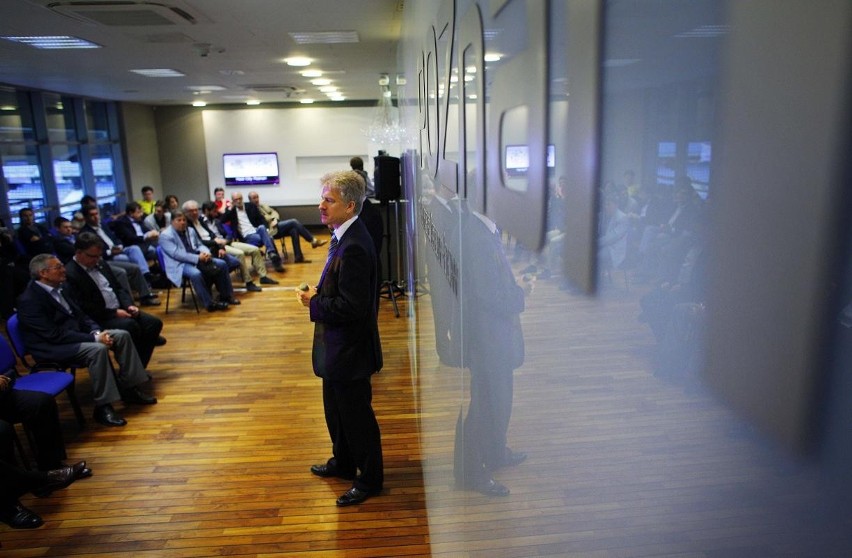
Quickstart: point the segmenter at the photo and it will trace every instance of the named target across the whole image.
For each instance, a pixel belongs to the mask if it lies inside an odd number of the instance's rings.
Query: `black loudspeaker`
[[[378,156],[374,158],[374,180],[375,194],[377,199],[383,202],[399,199],[401,194],[400,158],[388,156]]]

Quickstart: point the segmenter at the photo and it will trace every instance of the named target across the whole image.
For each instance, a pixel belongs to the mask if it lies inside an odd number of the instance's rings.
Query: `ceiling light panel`
[[[0,38],[10,41],[28,45],[40,49],[86,49],[101,48],[101,45],[79,38],[71,36],[4,36]]]
[[[170,69],[133,69],[129,71],[147,77],[183,77],[186,75],[176,70]]]
[[[324,44],[347,43],[360,43],[359,35],[354,31],[329,31],[327,32],[290,32],[289,34],[296,43],[301,45],[308,44]]]

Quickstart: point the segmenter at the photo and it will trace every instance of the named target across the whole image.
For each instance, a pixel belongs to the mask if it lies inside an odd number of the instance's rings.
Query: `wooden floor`
[[[386,491],[363,505],[338,510],[333,502],[349,483],[316,478],[307,471],[311,464],[325,461],[330,450],[321,409],[320,383],[310,369],[311,323],[292,291],[301,281],[316,282],[326,251],[303,246],[312,263],[288,266],[285,274],[272,273],[282,284],[254,294],[238,293],[244,304],[223,313],[197,315],[190,306],[153,310],[164,318],[168,345],[158,349],[149,368],[156,380],[157,406],[125,408],[128,427],[113,430],[94,424],[78,432],[66,401],[60,402],[70,459],[88,459],[95,475],[45,499],[25,498],[23,502],[43,516],[46,524],[36,531],[15,531],[0,525],[0,556],[134,556],[167,557],[224,556],[575,556],[590,557],[649,556],[849,556],[850,525],[820,503],[823,493],[808,466],[786,458],[765,444],[696,383],[664,381],[652,375],[654,337],[636,318],[642,287],[626,290],[618,280],[596,299],[561,292],[554,281],[538,281],[522,317],[528,357],[515,374],[514,410],[508,438],[513,449],[530,454],[527,462],[496,475],[513,492],[499,500],[452,487],[454,425],[469,396],[465,372],[440,365],[435,357],[429,294],[401,301],[402,318],[395,319],[390,301],[382,301],[380,320],[386,367],[374,380],[374,405],[382,428],[386,471]],[[77,382],[88,414],[91,410],[88,376],[83,372]]]

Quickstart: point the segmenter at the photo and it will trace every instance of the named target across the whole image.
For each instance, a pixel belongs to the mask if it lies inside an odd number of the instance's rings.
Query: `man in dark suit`
[[[124,215],[113,220],[110,224],[112,230],[124,246],[138,246],[147,259],[156,261],[156,250],[155,246],[159,234],[158,230],[148,230],[143,222],[144,214],[142,206],[136,201],[126,204]]]
[[[34,211],[30,208],[23,208],[19,212],[20,225],[18,229],[18,238],[25,249],[28,258],[44,253],[53,253],[54,249],[52,238],[46,226],[35,222],[34,217]]]
[[[322,180],[322,197],[319,207],[322,223],[333,228],[328,261],[317,286],[298,292],[299,301],[310,310],[310,318],[315,324],[312,361],[315,374],[323,379],[323,398],[325,417],[332,443],[333,456],[324,464],[311,466],[311,473],[321,477],[335,477],[354,480],[353,486],[336,500],[338,506],[358,504],[381,491],[383,486],[383,463],[380,430],[372,406],[371,376],[382,368],[383,362],[376,315],[377,277],[377,257],[372,240],[363,221],[358,217],[365,194],[364,183],[354,171],[327,174]]]
[[[84,312],[101,326],[107,329],[121,329],[130,333],[143,366],[147,367],[155,347],[164,345],[166,341],[160,334],[164,323],[157,317],[143,312],[133,304],[132,296],[121,285],[109,267],[102,262],[102,244],[99,238],[90,233],[82,232],[75,241],[76,254],[66,267],[67,280],[71,296]]]
[[[20,331],[26,348],[38,360],[57,362],[77,361],[85,363],[92,381],[93,397],[95,405],[94,420],[108,426],[124,426],[127,422],[116,413],[111,404],[121,398],[127,403],[152,404],[157,402],[156,398],[146,393],[139,387],[149,380],[129,333],[123,330],[104,330],[87,316],[74,302],[63,295],[61,287],[66,278],[65,268],[55,256],[43,254],[34,257],[30,264],[30,274],[32,279],[18,301]],[[111,348],[120,367],[120,374],[116,374],[110,359]]]

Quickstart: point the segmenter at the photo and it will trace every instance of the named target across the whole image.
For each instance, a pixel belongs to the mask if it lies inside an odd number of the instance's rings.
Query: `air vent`
[[[125,1],[74,1],[54,2],[50,3],[46,7],[59,14],[81,21],[107,26],[137,27],[154,26],[189,25],[198,23],[196,18],[183,8],[156,2],[138,1],[129,0]]]

